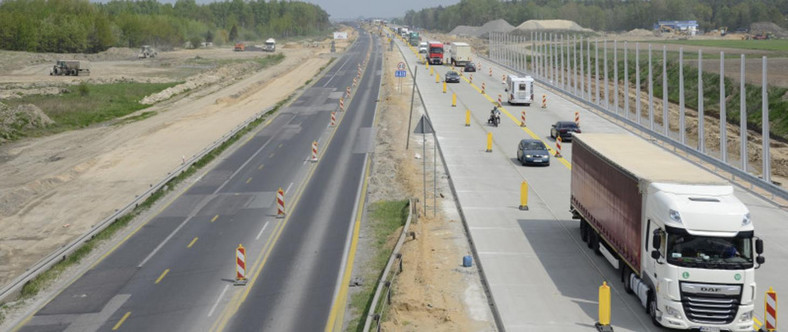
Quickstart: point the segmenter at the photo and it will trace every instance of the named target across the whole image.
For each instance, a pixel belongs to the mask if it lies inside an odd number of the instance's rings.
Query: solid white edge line
[[[266,222],[258,234],[255,239],[258,240],[259,240],[269,223],[267,220]]]
[[[285,191],[285,193],[288,193],[293,185],[295,183],[291,182],[288,186]]]
[[[225,287],[221,293],[212,307],[207,316],[210,317],[212,316],[221,300],[222,299],[229,288],[229,285],[225,285]]]

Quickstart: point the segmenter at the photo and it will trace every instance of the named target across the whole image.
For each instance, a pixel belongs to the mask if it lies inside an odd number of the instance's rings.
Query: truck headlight
[[[670,306],[666,306],[665,309],[666,309],[665,312],[667,315],[677,319],[682,319],[682,315],[680,311]]]
[[[741,315],[740,319],[740,323],[741,322],[751,321],[753,316],[753,311],[751,310],[746,312],[745,312]]]
[[[675,210],[671,209],[670,208],[669,213],[670,220],[678,223],[682,223],[682,221],[679,212]]]
[[[742,226],[745,226],[751,224],[750,213],[746,213],[742,221]]]

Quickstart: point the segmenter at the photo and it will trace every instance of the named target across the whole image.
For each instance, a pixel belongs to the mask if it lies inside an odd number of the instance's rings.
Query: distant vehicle
[[[505,90],[508,94],[508,102],[510,105],[519,104],[523,104],[530,106],[534,99],[534,80],[531,76],[519,77],[512,75],[507,75],[506,80],[506,86]]]
[[[460,76],[457,72],[453,71],[449,71],[445,74],[444,79],[444,81],[447,83],[460,83]]]
[[[159,53],[149,45],[143,45],[140,52],[138,56],[138,58],[153,58]]]
[[[524,166],[529,164],[542,165],[550,165],[550,154],[545,145],[542,141],[534,139],[524,139],[519,142],[517,153],[517,158]]]
[[[69,76],[90,75],[89,62],[85,61],[73,60],[57,60],[55,64],[50,72],[50,75],[59,76],[64,75]]]
[[[243,43],[236,43],[234,47],[234,51],[245,51],[245,44]]]
[[[275,52],[276,48],[276,42],[274,38],[270,38],[266,40],[264,45],[263,47],[263,51],[270,52]]]
[[[444,51],[444,47],[442,43],[437,41],[429,41],[428,55],[429,63],[432,65],[442,65],[443,63]]]
[[[413,31],[409,33],[409,42],[411,46],[415,46],[419,44],[420,40],[420,37],[418,32]]]
[[[562,141],[571,141],[574,134],[582,132],[579,127],[574,121],[559,121],[552,125],[551,132],[551,137],[556,138],[560,135]]]
[[[463,67],[470,61],[471,53],[471,47],[467,43],[461,42],[454,42],[450,44],[450,61],[453,66],[459,66]]]
[[[471,62],[467,62],[464,68],[464,72],[476,72],[476,65]]]
[[[419,53],[423,54],[427,54],[429,45],[427,42],[421,42],[420,44],[419,42],[418,49]]]

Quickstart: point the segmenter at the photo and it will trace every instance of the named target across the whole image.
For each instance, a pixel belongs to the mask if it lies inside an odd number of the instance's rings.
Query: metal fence
[[[739,150],[733,157],[728,151],[728,147],[735,139],[727,136],[725,62],[725,52],[719,54],[719,75],[703,73],[703,49],[697,51],[697,118],[697,136],[691,138],[688,134],[685,80],[690,81],[685,75],[685,56],[683,47],[679,48],[677,59],[671,60],[663,43],[660,56],[655,57],[652,45],[647,46],[647,62],[642,59],[640,43],[635,42],[633,51],[626,40],[621,48],[617,40],[592,39],[582,35],[571,35],[541,32],[531,32],[528,36],[494,32],[489,35],[489,59],[513,71],[533,76],[535,80],[570,97],[583,104],[634,127],[680,150],[730,174],[729,180],[742,179],[770,195],[788,201],[788,192],[772,182],[771,159],[769,143],[770,134],[767,77],[767,56],[761,56],[761,130],[762,144],[754,156],[760,156],[760,165],[750,165],[749,160],[747,125],[747,98],[745,78],[745,54],[740,54],[739,117]],[[707,146],[707,129],[704,122],[704,78],[711,82],[719,79],[719,112],[718,149]],[[671,123],[669,92],[678,90],[678,121]],[[655,109],[655,84],[661,85],[662,110]],[[669,68],[678,70],[677,86],[671,86]],[[654,67],[661,70],[662,81],[654,83]],[[648,65],[646,82],[641,82],[642,65]],[[634,64],[635,85],[630,88],[630,73]],[[634,52],[635,60],[631,61],[631,52]],[[623,55],[623,61],[619,61],[619,54]],[[634,91],[634,98],[629,97]]]
[[[377,285],[376,290],[371,303],[369,312],[366,316],[363,331],[366,332],[373,328],[373,324],[376,331],[381,331],[381,323],[383,322],[387,307],[391,305],[392,287],[396,280],[396,278],[403,270],[403,257],[401,252],[400,252],[405,239],[408,234],[408,230],[415,212],[416,206],[412,198],[409,202],[409,213],[405,224],[399,238]],[[415,238],[415,234],[411,232],[411,236]],[[386,301],[380,301],[383,296]],[[392,270],[396,263],[397,268]]]

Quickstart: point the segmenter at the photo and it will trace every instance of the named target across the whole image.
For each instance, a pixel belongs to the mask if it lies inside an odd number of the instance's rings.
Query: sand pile
[[[476,36],[482,38],[487,38],[489,34],[497,32],[506,33],[510,32],[516,28],[506,21],[502,19],[494,20],[486,23],[477,30]]]
[[[584,28],[573,21],[567,20],[529,20],[519,25],[516,29],[522,31],[545,30],[552,30],[575,31],[592,31],[589,29]]]
[[[456,27],[448,34],[452,35],[461,36],[477,36],[477,32],[480,27],[461,25],[460,25]]]
[[[0,143],[20,135],[21,131],[37,128],[43,128],[54,123],[43,111],[34,105],[30,104],[21,105],[11,108],[4,104],[0,103]]]
[[[641,37],[645,37],[654,36],[654,32],[649,30],[641,29],[634,29],[630,31],[623,34],[624,36]]]
[[[765,33],[772,33],[775,37],[780,38],[788,38],[788,30],[782,28],[774,23],[770,22],[759,22],[755,23],[752,23],[750,27],[750,34],[758,34],[762,32]]]

